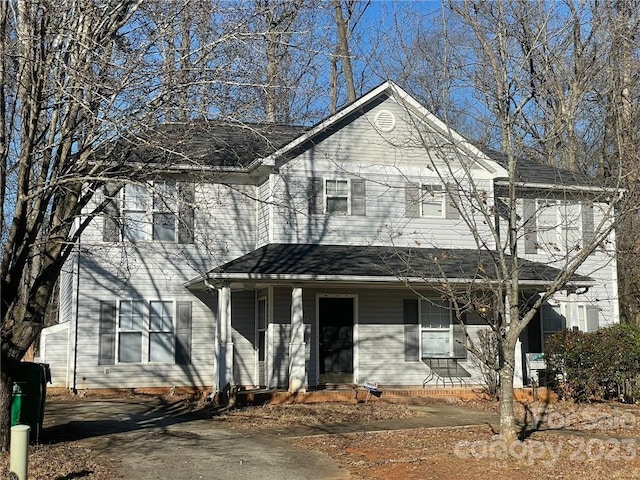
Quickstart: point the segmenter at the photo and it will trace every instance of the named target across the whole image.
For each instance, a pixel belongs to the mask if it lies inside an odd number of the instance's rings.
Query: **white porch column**
[[[233,386],[234,382],[233,375],[233,357],[234,353],[231,324],[231,291],[229,286],[225,285],[218,289],[218,304],[217,341],[217,381],[218,379],[217,391],[223,391],[227,385]]]
[[[519,338],[516,343],[515,352],[514,376],[513,387],[516,388],[523,388],[524,385],[523,380],[523,374],[522,351],[522,343]]]
[[[300,391],[304,391],[306,371],[305,366],[305,353],[303,309],[303,291],[301,286],[294,286],[292,289],[291,318],[291,333],[289,347],[289,392],[294,393]]]

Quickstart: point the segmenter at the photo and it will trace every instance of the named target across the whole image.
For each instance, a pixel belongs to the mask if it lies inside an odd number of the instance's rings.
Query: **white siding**
[[[275,243],[302,243],[402,245],[451,248],[476,248],[476,243],[463,219],[429,218],[406,218],[405,213],[405,188],[408,182],[417,185],[442,182],[434,167],[438,168],[442,176],[453,185],[469,190],[469,177],[461,166],[460,159],[434,146],[435,140],[427,138],[425,145],[416,139],[414,127],[399,121],[391,139],[383,137],[372,125],[373,119],[380,110],[392,110],[398,118],[406,118],[409,114],[392,100],[388,100],[317,144],[281,168],[281,176],[275,186],[275,203],[284,206],[274,209],[273,227]],[[330,179],[364,178],[366,187],[366,215],[308,215],[308,184],[311,177]],[[488,198],[492,197],[490,178],[492,173],[475,167],[470,168],[478,189],[486,190]],[[483,218],[479,218],[474,229],[492,244],[492,241]],[[462,193],[463,208],[469,209],[468,201]],[[443,154],[449,159],[449,165],[443,162]]]
[[[612,232],[606,241],[599,245],[597,249],[591,254],[577,270],[577,274],[590,277],[594,283],[586,291],[579,294],[569,294],[565,291],[561,291],[554,295],[554,300],[564,305],[564,310],[567,315],[568,327],[578,326],[577,313],[578,305],[586,305],[597,306],[599,311],[599,322],[601,327],[619,322],[619,316],[617,280],[617,263],[615,257],[615,234]],[[549,246],[537,249],[537,253],[524,253],[524,238],[520,238],[519,247],[519,257],[538,263],[550,265],[562,270],[568,262],[578,254],[578,250],[573,251],[568,254],[562,250]],[[608,225],[607,221],[613,221],[613,212],[608,204],[595,202],[593,210],[595,228],[605,219],[601,232],[605,231]],[[522,200],[518,205],[520,216],[525,220],[522,210]],[[520,232],[524,235],[525,228],[520,228]]]
[[[95,220],[83,235],[78,294],[75,298],[74,258],[67,263],[61,277],[60,321],[73,324],[77,299],[77,388],[123,388],[165,386],[210,386],[213,382],[217,306],[215,293],[192,293],[183,286],[185,282],[267,243],[308,243],[456,248],[476,249],[478,235],[492,248],[495,242],[488,231],[493,219],[471,216],[471,227],[462,219],[411,217],[405,215],[406,186],[441,182],[440,176],[462,188],[461,207],[466,213],[473,211],[473,202],[486,195],[488,203],[493,198],[492,177],[497,174],[447,150],[448,139],[426,131],[419,137],[414,127],[415,117],[389,98],[321,140],[294,159],[280,165],[259,186],[204,183],[196,185],[195,244],[189,245],[149,242],[112,244],[102,243],[102,217]],[[403,300],[416,297],[404,288],[370,288],[352,285],[303,288],[303,298],[308,384],[318,383],[318,351],[317,294],[352,294],[357,296],[356,382],[372,379],[387,385],[422,385],[430,370],[420,359],[405,361]],[[106,366],[98,364],[99,302],[120,299],[188,301],[192,304],[192,348],[190,365],[119,364]],[[595,252],[578,271],[593,278],[596,284],[583,295],[557,295],[571,313],[580,302],[599,306],[601,325],[618,320],[614,235],[605,251]],[[255,292],[235,290],[232,294],[234,372],[238,385],[256,385],[255,326]],[[309,215],[309,179],[365,179],[366,215]],[[287,387],[291,310],[291,286],[271,287],[269,337],[272,386]],[[57,376],[68,367],[63,352],[74,332],[64,338],[63,330],[44,330],[48,350],[45,354]],[[395,130],[383,135],[373,126],[376,114],[383,110],[391,111],[397,119]],[[562,267],[562,262],[542,252],[525,258]],[[473,325],[468,329],[474,336],[482,326]],[[473,371],[471,359],[463,365]]]
[[[354,381],[361,383],[369,379],[378,381],[386,385],[421,386],[430,373],[429,368],[418,357],[413,361],[405,361],[404,330],[404,300],[418,298],[408,290],[403,288],[381,289],[369,289],[361,287],[344,286],[331,288],[303,288],[303,300],[305,331],[305,339],[307,346],[308,383],[312,386],[318,384],[318,328],[316,303],[319,294],[339,295],[356,295],[358,310],[356,314],[357,330],[354,351],[357,362],[354,366],[357,377]],[[288,357],[287,352],[290,328],[291,288],[276,288],[274,292],[275,304],[274,312],[275,342],[275,358],[274,365],[276,384],[286,388],[288,375]],[[468,384],[480,384],[481,380],[474,366],[470,353],[467,360],[460,363],[474,376],[466,380]],[[482,325],[470,325],[468,330],[471,337],[475,338]]]
[[[145,251],[124,253],[114,246],[109,256],[102,252],[110,261],[101,256],[93,255],[82,258],[80,273],[80,293],[78,301],[77,389],[106,388],[122,388],[168,386],[210,386],[213,381],[214,338],[216,305],[213,296],[205,294],[199,298],[184,288],[181,284],[195,275],[195,271],[183,260]],[[190,301],[192,305],[192,326],[191,365],[130,364],[98,365],[99,319],[100,301],[145,300]]]
[[[77,267],[77,256],[73,253],[65,263],[61,271],[59,281],[59,322],[62,323],[71,321],[74,317],[75,302],[74,301],[74,281],[75,277],[74,272]]]
[[[270,180],[267,180],[258,187],[258,196],[259,200],[257,204],[257,234],[256,247],[263,246],[269,242],[270,216],[272,209],[270,205],[271,199],[270,184]]]
[[[41,331],[39,356],[36,360],[36,362],[49,364],[51,375],[51,387],[60,387],[65,388],[69,386],[67,379],[68,364],[69,358],[69,346],[70,322],[64,323],[45,328]]]

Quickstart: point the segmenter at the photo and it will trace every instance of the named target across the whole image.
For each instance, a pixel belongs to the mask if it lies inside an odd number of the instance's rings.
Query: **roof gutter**
[[[581,192],[598,192],[615,193],[619,194],[624,192],[626,189],[611,187],[602,187],[578,185],[556,185],[563,190]],[[516,182],[512,183],[517,187],[549,190],[549,184],[543,183]],[[495,181],[496,185],[504,186],[508,186],[512,184],[508,179],[496,179]]]
[[[256,274],[249,272],[245,273],[231,273],[209,274],[201,276],[183,284],[187,289],[203,282],[222,282],[236,280],[267,281],[295,282],[312,281],[351,283],[395,283],[399,282],[410,283],[441,284],[444,282],[452,284],[464,284],[484,282],[484,280],[475,278],[457,278],[445,280],[444,278],[401,277],[397,276],[368,276],[346,275],[322,275],[300,274]],[[525,286],[547,286],[551,281],[537,280],[520,280],[519,284]],[[581,280],[567,283],[573,287],[588,287],[593,286],[593,281]],[[490,279],[489,284],[495,285],[500,282]]]

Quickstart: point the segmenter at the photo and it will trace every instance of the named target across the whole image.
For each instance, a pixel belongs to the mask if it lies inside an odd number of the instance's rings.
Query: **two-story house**
[[[194,386],[222,390],[226,385],[302,389],[375,380],[386,386],[429,386],[451,375],[468,386],[482,381],[476,362],[466,347],[485,326],[481,307],[472,309],[474,291],[481,297],[497,280],[494,251],[506,248],[501,230],[509,181],[504,156],[478,149],[443,124],[395,84],[386,82],[312,128],[198,122],[166,125],[154,130],[129,161],[162,164],[154,177],[105,191],[111,206],[86,231],[60,282],[60,323],[41,332],[40,360],[50,364],[54,385],[76,389]],[[531,298],[546,288],[562,269],[567,256],[585,246],[607,221],[608,202],[592,179],[520,159],[517,183],[519,216],[521,220],[518,281]],[[590,330],[619,320],[613,231],[560,293],[542,308],[523,336],[518,359],[526,352],[543,352],[544,337],[564,327]],[[442,292],[453,287],[469,295],[462,313],[453,308]],[[523,361],[516,374],[522,382]]]

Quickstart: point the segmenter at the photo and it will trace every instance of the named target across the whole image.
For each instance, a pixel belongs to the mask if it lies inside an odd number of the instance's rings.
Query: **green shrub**
[[[553,380],[552,384],[556,389],[561,397],[582,401],[609,399],[633,402],[640,398],[638,378],[640,370],[640,330],[637,326],[625,324],[617,324],[591,333],[565,330],[550,337],[545,343],[545,354],[549,376]]]

